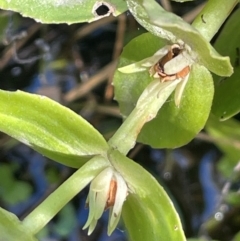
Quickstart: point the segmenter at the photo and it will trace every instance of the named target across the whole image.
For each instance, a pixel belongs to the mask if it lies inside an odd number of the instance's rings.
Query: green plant
[[[119,67],[114,76],[115,95],[125,119],[122,125],[107,143],[101,134],[82,118],[68,109],[45,97],[25,93],[20,91],[14,92],[0,91],[0,130],[24,143],[53,160],[79,169],[37,207],[21,222],[12,214],[2,209],[0,210],[1,218],[0,232],[4,240],[36,240],[34,235],[42,229],[63,207],[70,200],[89,183],[91,183],[88,199],[89,207],[89,217],[84,228],[89,227],[89,234],[93,231],[105,208],[110,208],[108,234],[110,235],[118,223],[121,213],[131,240],[186,240],[178,215],[170,199],[158,182],[139,165],[125,156],[137,141],[156,147],[173,148],[186,144],[204,127],[210,114],[214,91],[213,79],[210,71],[221,77],[232,76],[233,70],[229,58],[218,54],[209,42],[237,4],[238,0],[210,0],[191,26],[175,15],[165,11],[153,0],[136,0],[116,1],[112,0],[105,3],[110,11],[106,15],[112,13],[116,15],[129,9],[138,22],[150,32],[134,39],[126,46],[120,58]],[[35,1],[29,0],[25,2],[0,0],[0,8],[13,10],[47,23],[91,21],[99,18],[95,1]],[[224,120],[239,112],[239,105],[234,98],[228,101],[235,103],[229,114],[224,105]],[[222,115],[220,99],[217,94],[213,102],[213,113],[217,116]],[[162,65],[161,80],[154,66],[160,61]],[[220,50],[225,43],[223,39],[215,44]],[[163,60],[172,51],[177,51],[176,56]],[[216,86],[216,93],[228,94]],[[238,9],[233,17],[239,22]],[[210,119],[208,123],[209,132],[213,127]],[[184,69],[189,70],[183,76],[179,73]],[[152,68],[152,77],[147,71]],[[171,79],[164,81],[165,75]],[[236,86],[236,81],[232,80],[232,85]],[[171,96],[175,90],[175,97]]]

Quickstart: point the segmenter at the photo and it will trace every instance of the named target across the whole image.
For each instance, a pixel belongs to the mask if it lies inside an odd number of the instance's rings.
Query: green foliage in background
[[[215,84],[215,93],[213,103],[212,111],[214,115],[218,117],[219,120],[225,120],[240,112],[240,97],[239,93],[240,85],[240,45],[239,47],[240,32],[236,31],[240,23],[240,9],[237,9],[228,20],[224,26],[214,45],[216,49],[224,55],[228,55],[231,60],[232,66],[234,66],[234,73],[230,77],[226,78],[222,78],[218,76],[214,76]]]

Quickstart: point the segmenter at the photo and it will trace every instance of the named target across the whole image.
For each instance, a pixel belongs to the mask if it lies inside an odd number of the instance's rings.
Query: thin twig
[[[93,22],[90,23],[85,25],[79,29],[76,33],[75,38],[74,36],[74,41],[75,41],[86,36],[91,33],[95,30],[105,25],[114,21],[116,21],[116,17],[114,17],[111,15],[112,16],[101,18],[100,20]]]
[[[144,146],[145,145],[141,144],[138,143],[130,153],[129,156],[130,159],[133,159],[139,152]]]
[[[236,139],[228,138],[216,138],[211,136],[205,133],[201,132],[195,137],[198,139],[212,143],[217,144],[219,143],[220,144],[230,145],[237,149],[240,149],[240,141]]]
[[[78,85],[77,87],[67,93],[63,98],[66,103],[73,101],[78,98],[82,97],[88,93],[89,91],[93,89],[100,84],[105,81],[109,76],[115,69],[117,64],[117,61],[112,61],[98,72],[98,73],[93,76],[87,81]]]
[[[27,32],[27,36],[24,38],[20,40],[16,43],[17,44],[10,47],[10,48],[5,51],[7,52],[5,52],[0,60],[0,70],[2,70],[10,60],[13,56],[15,52],[16,53],[29,39],[30,38],[40,29],[41,25],[42,24],[35,23],[29,28]]]
[[[124,38],[126,27],[126,16],[125,14],[121,14],[118,18],[118,25],[116,34],[116,38],[113,55],[113,60],[117,60],[120,55],[123,47]],[[112,99],[113,97],[113,88],[112,83],[114,75],[114,70],[110,75],[108,79],[108,82],[105,93],[105,99],[108,101]]]
[[[101,105],[97,105],[96,110],[96,112],[103,114],[112,116],[116,117],[121,118],[121,115],[118,107],[112,106]]]
[[[189,23],[191,23],[201,11],[205,5],[207,3],[203,3],[201,4],[200,4],[195,8],[189,12],[185,14],[182,16],[183,20],[184,20]]]
[[[170,0],[160,0],[161,4],[166,11],[172,12],[172,7],[170,2],[168,1]]]

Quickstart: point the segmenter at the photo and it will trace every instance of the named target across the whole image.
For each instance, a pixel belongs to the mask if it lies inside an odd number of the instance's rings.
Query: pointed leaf
[[[240,22],[240,9],[237,9],[229,19],[222,30],[216,41],[214,45],[216,49],[220,52],[224,54],[229,55],[231,62],[234,67],[234,72],[232,76],[228,78],[222,78],[215,76],[215,92],[212,111],[220,120],[225,120],[231,117],[236,114],[240,112],[240,96],[239,92],[240,86],[240,47],[239,43],[240,35],[240,31],[235,30],[239,28]]]
[[[16,0],[0,0],[0,8],[2,9],[15,11],[20,13],[24,16],[34,18],[36,21],[44,23],[67,23],[69,24],[81,22],[90,22],[106,16],[112,15],[116,16],[127,10],[127,7],[125,1],[113,0],[102,1],[90,0],[26,0],[22,1]],[[106,10],[106,14],[97,14],[96,9],[102,6],[104,4],[103,11]]]
[[[87,161],[91,156],[104,153],[108,146],[101,134],[85,120],[75,113],[63,106],[46,97],[32,94],[25,93],[20,91],[14,92],[0,91],[0,131],[4,132],[31,147],[46,156],[52,159],[73,167],[79,167]]]
[[[155,35],[168,40],[173,43],[181,42],[184,41],[185,45],[190,47],[190,53],[193,59],[203,65],[211,71],[218,75],[223,76],[230,76],[233,72],[231,64],[228,57],[223,57],[216,52],[215,50],[201,34],[193,27],[184,21],[179,17],[172,13],[166,12],[156,1],[152,0],[127,0],[128,6],[131,12],[138,22],[150,32]]]
[[[119,152],[114,150],[109,152],[109,159],[113,165],[126,181],[130,191],[123,207],[123,219],[129,235],[130,240],[144,241],[148,240],[155,241],[167,241],[171,240],[186,241],[179,217],[174,207],[172,202],[164,190],[154,178],[144,169],[139,165],[123,155]]]
[[[5,210],[0,207],[0,240],[5,241],[17,241],[15,240],[22,241],[37,241],[37,239],[33,237],[33,236],[29,234],[28,230],[24,228],[18,218],[13,214]]]

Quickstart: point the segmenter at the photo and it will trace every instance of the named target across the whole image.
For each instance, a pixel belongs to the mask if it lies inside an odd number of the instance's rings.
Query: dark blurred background
[[[48,25],[37,23],[33,20],[8,11],[0,11],[0,89],[14,91],[18,89],[47,96],[70,108],[85,118],[101,132],[108,140],[122,123],[117,103],[113,99],[113,88],[111,84],[116,66],[115,61],[121,53],[123,46],[135,37],[146,31],[136,22],[128,11],[116,18],[111,16],[89,24],[57,25]],[[218,170],[217,166],[222,154],[209,140],[207,134],[203,132],[190,143],[184,147],[173,150],[152,149],[151,147],[139,144],[129,153],[130,157],[143,166],[156,177],[170,195],[181,217],[185,232],[188,237],[203,237],[207,240],[214,239],[222,241],[230,241],[240,229],[240,205],[232,206],[223,199],[223,194],[225,189],[239,190],[240,182],[232,183]],[[31,212],[36,206],[72,174],[75,170],[52,161],[46,158],[24,145],[0,132],[0,206],[14,213],[21,219]],[[106,234],[108,216],[107,214],[99,221],[96,229],[91,236],[87,236],[87,232],[82,228],[87,219],[88,211],[85,207],[85,201],[88,190],[86,188],[69,203],[38,235],[39,240],[44,241],[126,241],[128,236],[122,223],[110,238]],[[163,0],[159,2],[167,9],[183,17],[186,21],[191,22],[203,6],[204,1],[198,0],[182,4]],[[105,9],[99,9],[99,14],[104,14]]]

